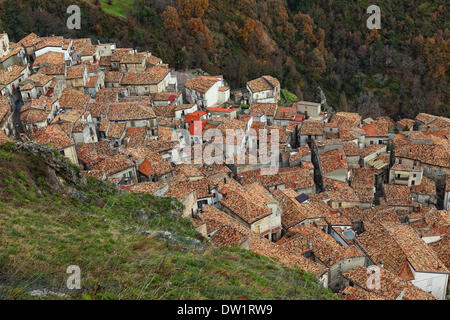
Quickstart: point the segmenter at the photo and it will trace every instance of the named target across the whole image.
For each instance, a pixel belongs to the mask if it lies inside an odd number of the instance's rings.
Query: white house
[[[247,82],[247,89],[250,93],[249,102],[251,104],[255,102],[264,103],[278,103],[280,96],[280,84],[277,78],[267,75],[261,77]]]
[[[408,187],[420,185],[422,181],[423,172],[423,168],[420,166],[410,166],[402,164],[397,163],[392,166],[390,170],[389,177],[389,183],[393,184],[408,185]]]
[[[0,87],[4,87],[5,90],[1,90],[11,97],[15,101],[20,98],[19,86],[25,79],[29,77],[30,71],[28,67],[24,67],[16,65],[12,65],[5,70],[0,70]]]
[[[67,39],[57,36],[52,37],[43,37],[39,38],[40,42],[35,46],[35,56],[36,58],[48,52],[59,52],[64,54],[64,59],[67,63],[71,64],[71,50],[72,40]]]
[[[199,76],[185,83],[186,97],[190,104],[196,104],[200,107],[204,108],[223,104],[230,99],[230,89],[225,84],[224,80],[222,76]]]
[[[21,82],[19,86],[23,102],[28,101],[34,98],[45,95],[49,92],[53,78],[54,77],[41,73],[37,73],[32,75],[25,80]]]

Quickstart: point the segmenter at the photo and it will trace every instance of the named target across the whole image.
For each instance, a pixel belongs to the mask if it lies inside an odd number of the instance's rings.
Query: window
[[[415,180],[412,180],[411,185],[415,185]]]

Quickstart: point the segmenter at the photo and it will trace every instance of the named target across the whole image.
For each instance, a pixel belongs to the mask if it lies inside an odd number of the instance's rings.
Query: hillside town
[[[449,298],[450,248],[450,119],[420,112],[414,119],[394,120],[388,117],[362,118],[358,113],[333,111],[322,102],[297,101],[288,105],[282,104],[284,94],[279,80],[268,74],[249,80],[244,88],[230,88],[222,75],[210,75],[200,70],[178,71],[150,52],[139,52],[132,48],[117,48],[114,43],[96,43],[90,39],[67,39],[59,36],[41,37],[33,33],[13,44],[4,32],[0,37],[0,142],[34,142],[51,146],[81,169],[82,175],[110,182],[125,192],[151,194],[157,197],[174,197],[184,205],[183,216],[191,221],[196,230],[215,247],[236,246],[273,259],[284,265],[301,269],[313,274],[324,287],[329,288],[345,300],[444,300]],[[184,161],[173,151],[181,146],[203,151],[216,143],[207,133],[209,129],[225,133],[229,130],[241,130],[243,137],[221,145],[219,151],[231,159],[242,156],[243,161],[193,163]],[[271,163],[251,160],[250,148],[264,143],[259,137],[248,138],[250,132],[277,132],[276,164],[277,170],[272,174],[261,174]],[[185,129],[188,135],[174,139],[175,132]]]

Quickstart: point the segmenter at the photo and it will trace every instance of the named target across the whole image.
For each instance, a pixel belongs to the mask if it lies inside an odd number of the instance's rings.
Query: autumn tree
[[[254,31],[255,25],[255,20],[251,19],[252,18],[247,18],[244,27],[238,30],[238,35],[242,40],[245,45],[246,43],[247,45],[250,34]]]
[[[177,9],[171,6],[168,6],[164,11],[162,14],[163,21],[165,29],[168,30],[173,29],[178,30],[181,26]]]
[[[177,2],[180,13],[185,19],[190,19],[191,17],[202,18],[204,14],[208,8],[209,4],[209,0],[178,0]]]
[[[194,0],[194,13],[196,17],[201,18],[202,18],[209,6],[209,1],[207,0]]]

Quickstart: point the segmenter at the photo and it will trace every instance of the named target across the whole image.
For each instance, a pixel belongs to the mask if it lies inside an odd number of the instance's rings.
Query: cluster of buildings
[[[83,175],[113,182],[126,192],[151,194],[160,197],[174,197],[184,204],[183,216],[191,220],[195,228],[215,246],[238,246],[274,259],[288,266],[296,266],[315,275],[322,284],[347,299],[444,299],[448,296],[450,199],[450,119],[422,113],[414,119],[403,119],[396,122],[387,117],[362,119],[358,113],[340,112],[333,114],[323,111],[320,103],[299,101],[289,106],[279,106],[281,93],[279,80],[266,75],[248,82],[239,99],[250,106],[245,109],[230,97],[230,90],[223,76],[199,75],[180,85],[174,71],[160,59],[149,52],[138,52],[131,48],[119,48],[109,43],[94,43],[89,39],[66,39],[58,36],[44,37],[31,34],[16,43],[10,43],[7,34],[1,34],[0,42],[0,143],[17,139],[50,145],[81,168]],[[278,171],[270,175],[261,175],[265,163],[185,164],[174,158],[172,150],[181,143],[173,139],[174,129],[187,129],[191,137],[182,143],[203,149],[212,143],[204,134],[209,129],[239,129],[244,132],[276,129],[279,133]],[[223,152],[231,155],[248,154],[249,142],[244,138],[225,146]],[[375,288],[366,280],[373,276],[371,266],[377,266],[380,286]]]

